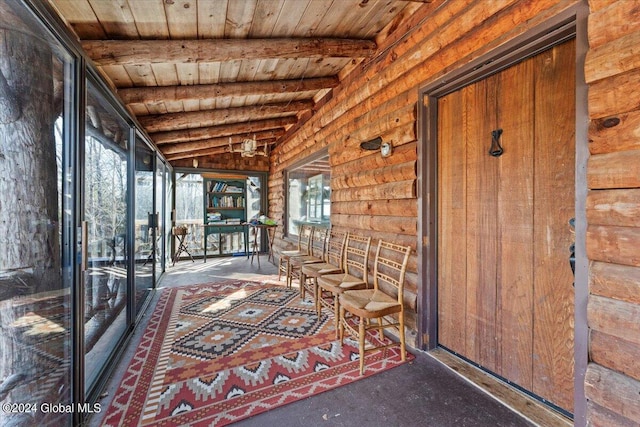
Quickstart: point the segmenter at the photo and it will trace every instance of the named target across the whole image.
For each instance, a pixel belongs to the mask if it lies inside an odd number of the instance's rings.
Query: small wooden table
[[[188,233],[186,228],[178,227],[173,227],[172,233],[176,238],[178,245],[175,254],[173,258],[173,266],[179,257],[182,253],[185,253],[191,258],[192,262],[195,262],[192,256],[188,250],[185,240]]]
[[[254,256],[257,256],[258,267],[260,267],[260,262],[259,257],[260,251],[260,247],[258,239],[258,230],[265,230],[266,232],[267,239],[268,261],[276,262],[273,254],[272,247],[275,235],[275,232],[277,225],[255,224],[248,223],[250,230],[251,235],[253,239],[251,243],[251,264],[253,264],[253,260]]]

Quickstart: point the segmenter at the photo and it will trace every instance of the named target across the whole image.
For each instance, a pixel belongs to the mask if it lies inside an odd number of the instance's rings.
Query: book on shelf
[[[221,220],[222,218],[222,217],[221,213],[217,212],[207,213],[207,219],[208,221]]]
[[[208,192],[233,193],[244,193],[244,188],[240,186],[230,185],[228,183],[220,181],[210,181]]]
[[[209,207],[216,208],[245,208],[245,202],[244,197],[224,196],[212,196],[210,199]]]
[[[224,192],[231,193],[241,193],[245,190],[243,188],[235,186],[229,186],[227,185],[224,191]]]

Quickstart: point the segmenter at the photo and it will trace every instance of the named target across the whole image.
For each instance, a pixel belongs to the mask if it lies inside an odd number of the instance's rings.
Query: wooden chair
[[[335,316],[336,336],[338,336],[339,316],[339,295],[347,290],[364,289],[368,287],[368,267],[369,253],[371,245],[371,238],[349,233],[346,240],[344,258],[344,272],[336,274],[326,274],[317,278],[318,290],[316,294],[316,308],[318,316],[320,317],[322,305],[332,310]]]
[[[317,278],[323,275],[330,274],[342,273],[344,268],[344,252],[347,233],[332,230],[329,235],[329,239],[325,258],[325,262],[320,263],[304,264],[301,269],[300,276],[300,295],[303,300],[305,299],[305,292],[308,291],[313,295],[316,306],[317,306],[318,285]]]
[[[392,327],[399,329],[401,360],[406,360],[404,305],[403,294],[405,275],[411,248],[390,243],[381,240],[378,245],[376,253],[374,272],[374,289],[344,291],[339,297],[340,305],[340,324],[339,328],[341,345],[343,342],[345,329],[359,341],[360,373],[364,374],[364,362],[365,352],[397,345],[395,342],[365,349],[365,335],[369,329],[379,329],[380,341],[384,343],[384,336],[383,329]],[[398,321],[394,319],[392,315],[397,315]],[[351,322],[357,323],[357,328]]]
[[[329,232],[328,227],[315,227],[312,232],[309,248],[309,254],[290,257],[287,264],[287,286],[291,287],[294,279],[300,279],[301,266],[307,264],[320,263],[324,261],[326,256],[328,236]]]
[[[313,227],[310,225],[304,224],[300,226],[298,236],[297,249],[284,251],[280,253],[278,269],[279,271],[278,276],[278,280],[281,280],[282,274],[287,275],[289,259],[295,256],[308,255],[310,250],[311,238],[313,231]],[[286,285],[289,285],[288,281]]]

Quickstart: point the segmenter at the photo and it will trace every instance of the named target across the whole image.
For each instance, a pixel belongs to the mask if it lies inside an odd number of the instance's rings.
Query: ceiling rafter
[[[236,123],[246,121],[248,116],[255,120],[259,120],[272,117],[278,115],[294,115],[303,110],[309,110],[313,108],[314,104],[313,100],[301,100],[291,102],[277,103],[220,109],[204,110],[189,112],[158,114],[143,116],[139,116],[139,123],[150,133],[200,127],[212,126],[218,124],[225,124]]]
[[[118,65],[136,65],[148,63],[162,63],[173,64],[196,63],[256,59],[336,58],[368,58],[375,54],[377,47],[375,41],[355,39],[320,38],[274,38],[270,39],[218,39],[196,40],[90,40],[82,42],[82,47],[97,65],[103,66]]]
[[[173,101],[201,100],[222,97],[257,95],[266,95],[314,91],[336,87],[340,82],[336,76],[305,79],[260,81],[248,82],[236,82],[213,84],[182,86],[143,87],[118,89],[118,93],[125,104],[142,104]]]
[[[297,117],[282,117],[282,118],[259,120],[233,124],[182,130],[154,133],[149,136],[158,144],[163,144],[194,141],[215,137],[228,136],[240,133],[249,133],[271,129],[284,128],[297,122]]]
[[[241,143],[243,139],[248,138],[255,139],[261,143],[259,144],[264,144],[265,140],[273,140],[281,136],[285,131],[281,128],[268,130],[235,134],[232,136],[227,136],[211,138],[189,142],[185,142],[168,144],[163,146],[163,153],[175,155],[176,154],[182,154],[209,148],[228,147],[230,138],[232,144],[236,144]]]
[[[170,154],[166,156],[167,160],[169,161],[185,159],[189,159],[206,156],[223,154],[226,153],[230,153],[228,146],[219,146],[217,147],[213,147],[182,153],[174,154]],[[276,142],[276,138],[260,141],[260,146],[266,143],[269,145],[271,145]]]

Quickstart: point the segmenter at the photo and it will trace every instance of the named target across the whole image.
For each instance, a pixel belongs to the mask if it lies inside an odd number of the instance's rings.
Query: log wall
[[[407,277],[406,301],[410,309],[408,323],[414,344],[417,330],[417,298],[420,287],[417,274],[418,204],[416,167],[417,161],[417,100],[419,86],[483,55],[571,6],[573,1],[544,0],[484,2],[439,0],[425,4],[413,14],[410,29],[402,39],[389,38],[393,44],[378,42],[382,55],[360,66],[343,78],[341,85],[333,90],[332,96],[304,125],[300,126],[272,153],[269,184],[269,216],[284,224],[285,169],[327,146],[330,155],[332,200],[331,224],[341,229],[372,236],[374,240],[383,239],[414,247]],[[394,151],[392,157],[382,158],[378,152],[364,151],[359,146],[360,142],[378,137],[393,143]],[[293,243],[284,239],[281,229],[273,246],[276,254]]]
[[[298,126],[272,154],[270,161],[269,196],[269,215],[284,224],[285,168],[328,146],[332,171],[332,224],[342,229],[417,247],[418,202],[416,168],[417,159],[416,110],[418,86],[435,80],[483,55],[574,5],[578,0],[506,0],[491,2],[434,0],[417,10],[407,35],[392,45],[380,44],[383,55],[354,69],[333,92],[332,96],[303,126]],[[640,2],[624,0],[589,0],[590,13],[588,27],[590,49],[586,59],[585,72],[589,90],[588,103],[590,120],[589,143],[591,155],[588,166],[587,235],[587,253],[590,263],[588,319],[590,330],[589,365],[585,381],[588,420],[591,425],[637,425],[640,421],[640,217],[640,56],[637,46],[640,39]],[[417,254],[413,252],[408,274],[407,301],[412,309],[408,320],[409,342],[416,337],[417,327],[416,298],[422,287],[417,274]],[[360,150],[358,143],[379,136],[394,144],[394,155],[384,160],[378,153]],[[274,247],[276,253],[291,245],[279,231]]]
[[[588,187],[587,206],[587,254],[590,261],[588,316],[589,334],[589,361],[585,381],[585,390],[588,401],[588,423],[593,426],[628,425],[640,425],[640,50],[640,1],[589,0],[590,12],[588,23],[589,50],[585,62],[585,76],[589,88],[588,101],[590,125],[589,130],[590,157],[587,172]]]

